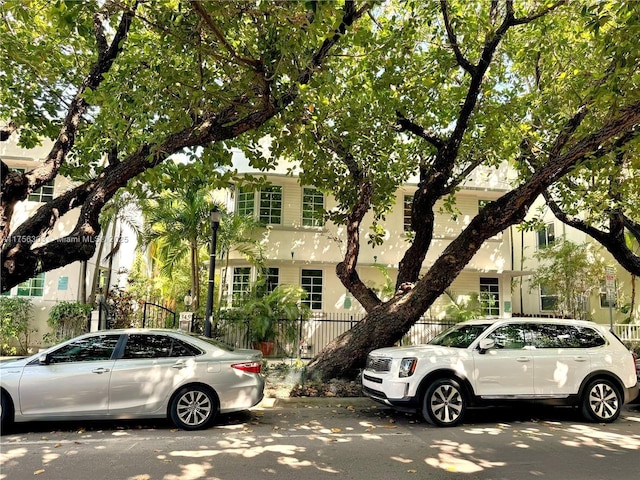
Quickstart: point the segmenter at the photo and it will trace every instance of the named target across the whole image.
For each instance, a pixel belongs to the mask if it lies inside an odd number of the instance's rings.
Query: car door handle
[[[106,368],[100,367],[102,368],[99,368],[92,370],[92,373],[100,374],[107,373],[111,370]]]
[[[574,360],[577,362],[583,362],[587,361],[587,358],[582,356],[579,356],[574,358]]]
[[[173,366],[172,364],[172,368],[178,369],[182,369],[186,367],[187,366],[184,361],[183,363],[182,361],[180,362],[176,362]]]
[[[530,361],[530,357],[518,357],[517,360],[519,362],[528,362]]]

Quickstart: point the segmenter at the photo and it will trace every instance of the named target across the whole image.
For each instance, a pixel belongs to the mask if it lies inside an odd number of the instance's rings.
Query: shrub
[[[38,330],[30,327],[32,306],[31,299],[15,297],[0,297],[0,353],[3,355],[27,355],[28,353],[30,335]]]
[[[52,331],[44,335],[43,339],[46,343],[55,344],[83,333],[87,332],[88,319],[92,308],[90,305],[77,302],[65,301],[61,301],[54,306],[51,310],[47,322]]]

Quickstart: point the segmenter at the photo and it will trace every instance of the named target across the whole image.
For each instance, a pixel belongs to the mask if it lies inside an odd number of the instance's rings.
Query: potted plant
[[[262,295],[258,293],[249,298],[242,308],[243,312],[248,320],[250,340],[254,348],[261,350],[264,356],[270,356],[274,351],[276,344],[283,348],[295,341],[298,333],[298,321],[309,317],[309,308],[300,302],[307,294],[301,287],[289,285],[282,285],[269,292]],[[260,288],[253,290],[259,292]]]

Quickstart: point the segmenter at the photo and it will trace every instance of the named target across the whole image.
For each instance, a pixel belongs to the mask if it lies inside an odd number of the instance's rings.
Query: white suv
[[[578,405],[588,420],[598,422],[613,422],[619,415],[624,404],[633,400],[638,394],[638,384],[633,356],[620,340],[604,326],[587,321],[525,318],[509,318],[496,320],[474,320],[460,323],[436,337],[427,345],[383,348],[370,352],[362,376],[363,392],[371,398],[400,410],[421,411],[426,421],[438,426],[453,426],[461,423],[468,406],[491,405],[513,400],[542,401],[558,405]]]

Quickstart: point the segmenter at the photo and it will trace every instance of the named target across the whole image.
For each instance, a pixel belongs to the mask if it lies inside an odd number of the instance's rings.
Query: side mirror
[[[42,354],[38,359],[40,365],[49,365],[51,362],[51,358],[49,354]]]
[[[487,338],[485,338],[480,340],[478,347],[479,351],[483,354],[488,350],[494,347],[495,345],[495,340]]]

